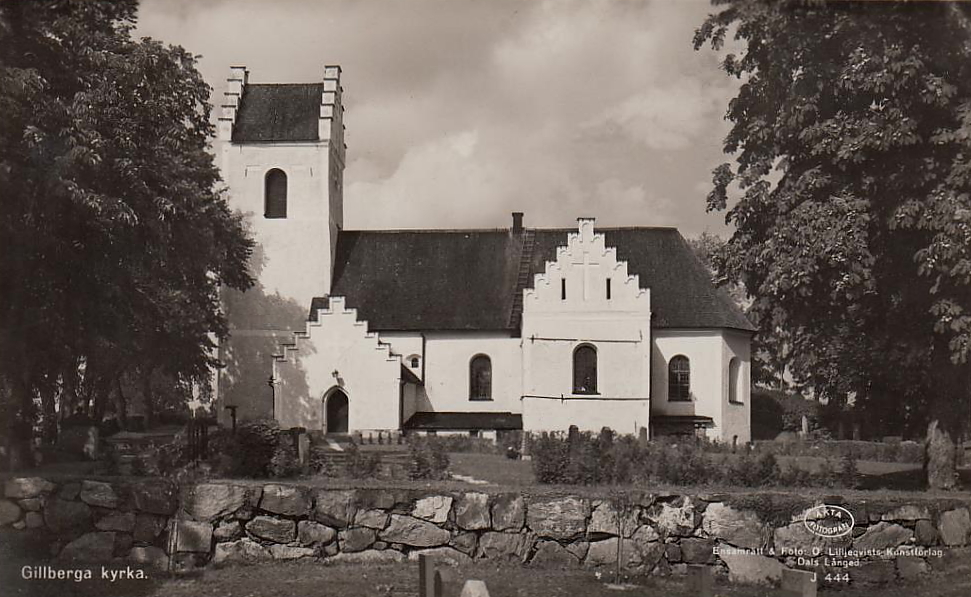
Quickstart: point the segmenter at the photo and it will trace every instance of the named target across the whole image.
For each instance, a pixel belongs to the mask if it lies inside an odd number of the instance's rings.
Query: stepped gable
[[[724,291],[713,286],[708,272],[677,229],[665,227],[628,227],[624,228],[595,228],[595,234],[604,234],[606,247],[616,247],[618,261],[626,261],[629,276],[638,276],[641,288],[650,288],[653,313],[652,326],[658,328],[730,328],[751,331],[757,330]],[[544,272],[546,261],[556,261],[556,247],[565,245],[567,234],[577,232],[572,229],[537,229],[535,233],[532,268],[533,272]]]
[[[545,272],[546,262],[555,260],[556,247],[567,245],[567,235],[575,229],[528,229],[532,234],[528,267],[523,268],[523,236],[506,229],[465,230],[341,231],[338,238],[332,295],[346,297],[346,304],[355,307],[372,331],[473,330],[497,330],[518,331],[516,291],[520,291],[521,268],[532,274]],[[633,227],[629,228],[596,228],[596,234],[604,234],[607,247],[616,247],[618,260],[627,261],[629,275],[638,275],[641,288],[650,288],[655,328],[727,328],[750,331],[756,330],[725,292],[712,286],[707,271],[675,228]],[[325,299],[315,299],[311,311],[311,320],[319,307]],[[527,275],[529,288],[534,281]]]

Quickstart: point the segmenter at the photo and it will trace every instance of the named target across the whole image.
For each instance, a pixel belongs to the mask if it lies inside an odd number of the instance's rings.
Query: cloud
[[[307,0],[171,3],[167,0],[142,0],[140,31],[204,55],[202,70],[220,98],[228,64],[247,64],[254,82],[317,81],[323,64],[342,64],[348,165],[345,175],[345,226],[351,228],[508,227],[510,211],[526,211],[527,226],[572,226],[579,215],[595,216],[606,225],[676,225],[688,234],[723,226],[720,214],[705,214],[704,194],[694,184],[710,178],[711,168],[725,160],[719,147],[726,128],[720,117],[734,89],[710,52],[693,52],[690,38],[711,8],[706,0],[669,1],[575,0],[518,1],[368,0],[319,3]]]
[[[672,150],[689,148],[703,136],[711,133],[710,125],[718,112],[723,109],[724,93],[721,89],[706,88],[696,79],[686,79],[667,86],[649,88],[605,109],[600,115],[586,122],[584,126],[593,129],[605,127],[610,131],[620,132],[632,140],[651,149]]]

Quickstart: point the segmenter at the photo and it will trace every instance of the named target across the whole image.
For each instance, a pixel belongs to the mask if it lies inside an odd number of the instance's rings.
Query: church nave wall
[[[427,332],[425,336],[425,381],[424,392],[431,410],[446,412],[521,412],[520,397],[522,393],[522,363],[520,353],[520,339],[498,332]],[[491,400],[470,400],[470,366],[473,356],[486,355],[491,363]]]

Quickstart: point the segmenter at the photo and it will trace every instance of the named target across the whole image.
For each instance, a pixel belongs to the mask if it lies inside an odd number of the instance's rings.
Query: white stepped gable
[[[328,307],[317,310],[317,321],[307,320],[304,332],[293,332],[291,341],[279,345],[277,354],[272,355],[277,363],[296,363],[296,357],[299,353],[301,341],[315,339],[320,334],[319,340],[326,342],[329,338],[322,332],[315,332],[316,329],[320,329],[333,326],[335,318],[343,319],[345,327],[348,323],[357,328],[361,328],[363,338],[367,340],[374,340],[374,350],[383,352],[386,360],[401,363],[401,355],[392,352],[390,343],[383,341],[378,333],[369,331],[367,320],[357,320],[357,310],[353,308],[345,308],[345,297],[339,296],[331,296],[328,300]]]
[[[567,245],[557,247],[556,261],[546,261],[544,273],[535,274],[533,288],[524,289],[524,310],[552,307],[561,310],[600,308],[611,310],[616,309],[648,309],[649,292],[639,286],[638,275],[629,275],[627,261],[618,261],[615,248],[605,246],[605,235],[594,233],[594,219],[580,219],[578,232],[568,234]],[[607,298],[607,279],[610,279],[610,299]],[[566,279],[566,300],[563,299],[563,283]]]

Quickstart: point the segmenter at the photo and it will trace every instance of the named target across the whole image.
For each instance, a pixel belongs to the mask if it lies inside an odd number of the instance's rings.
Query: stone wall
[[[829,558],[849,563],[849,567],[829,566],[829,572],[849,573],[854,582],[885,582],[914,579],[942,568],[949,553],[967,553],[971,532],[970,499],[862,500],[827,497],[824,503],[843,506],[856,520],[849,534],[828,540],[810,533],[803,521],[806,510],[823,502],[788,494],[663,494],[643,492],[618,500],[565,495],[527,495],[519,493],[445,492],[405,489],[323,489],[284,484],[246,485],[211,481],[181,488],[161,479],[112,482],[83,480],[54,483],[39,477],[6,480],[0,507],[0,526],[48,535],[54,560],[103,562],[124,561],[160,568],[311,558],[327,562],[391,562],[417,559],[419,554],[430,554],[457,564],[483,559],[546,567],[615,566],[620,542],[622,565],[633,573],[682,574],[688,564],[708,564],[738,583],[777,582],[785,566],[809,569]],[[859,559],[849,549],[864,553]]]

